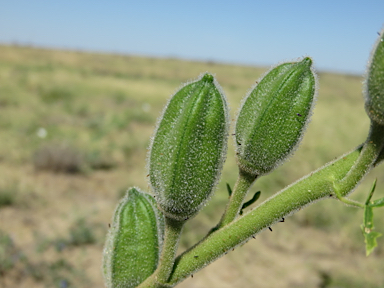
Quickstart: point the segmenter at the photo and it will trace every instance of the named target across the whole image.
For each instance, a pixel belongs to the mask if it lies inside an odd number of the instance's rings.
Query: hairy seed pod
[[[226,100],[221,90],[213,76],[207,73],[201,76],[199,80],[186,84],[171,98],[160,119],[151,146],[149,154],[149,171],[150,181],[160,208],[166,216],[180,221],[185,220],[197,213],[210,197],[218,181],[226,154],[228,131],[228,116]]]
[[[248,95],[244,101],[237,118],[235,132],[237,156],[237,162],[241,171],[255,176],[269,173],[287,158],[298,145],[310,116],[314,101],[316,88],[316,79],[311,66],[313,61],[309,58],[304,58],[302,61],[282,64],[270,70]]]
[[[164,218],[161,212],[157,208],[155,201],[151,195],[142,192],[135,188],[131,188],[127,192],[125,196],[118,205],[115,211],[112,224],[108,233],[103,255],[103,268],[105,283],[108,288],[125,288],[136,287],[155,271],[158,263],[162,242],[164,227]]]
[[[365,105],[366,111],[371,120],[379,124],[380,125],[384,125],[384,29],[383,29],[376,43],[372,53],[368,68],[368,73],[366,83],[365,100]]]

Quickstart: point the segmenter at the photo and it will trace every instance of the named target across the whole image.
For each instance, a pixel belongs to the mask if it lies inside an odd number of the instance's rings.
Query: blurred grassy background
[[[161,59],[65,51],[46,50],[28,47],[0,46],[0,287],[104,287],[101,274],[101,255],[106,231],[117,201],[131,185],[148,190],[145,162],[148,144],[156,121],[169,97],[180,85],[206,71],[214,73],[229,99],[232,120],[244,95],[267,68],[227,65],[211,62],[192,62],[175,59]],[[304,209],[260,235],[249,243],[236,249],[181,284],[183,288],[269,287],[384,287],[384,238],[379,238],[379,247],[369,258],[365,258],[364,241],[360,231],[362,211],[344,205],[334,200],[324,200]],[[258,180],[252,191],[262,190],[260,202],[282,188],[364,141],[370,123],[363,109],[362,80],[360,76],[319,73],[320,88],[316,109],[302,144],[291,160],[269,175]],[[191,246],[219,221],[227,200],[226,183],[234,184],[237,174],[232,143],[230,145],[227,159],[218,190],[202,213],[187,223],[181,243],[181,249]],[[383,197],[384,169],[384,164],[373,171],[351,198],[362,200],[368,192],[374,178],[378,178],[376,197]],[[384,232],[383,211],[378,210],[375,215],[377,231]]]

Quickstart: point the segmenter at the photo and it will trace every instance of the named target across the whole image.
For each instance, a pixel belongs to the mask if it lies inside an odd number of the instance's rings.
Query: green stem
[[[377,177],[374,181],[373,185],[372,186],[369,194],[366,200],[365,205],[366,206],[368,206],[374,193],[376,187]]]
[[[333,197],[337,193],[341,197],[345,197],[356,187],[359,182],[377,162],[378,156],[384,148],[384,127],[373,123],[367,140],[364,145],[332,162],[285,188],[268,199],[242,217],[235,219],[241,207],[242,201],[247,191],[255,179],[239,176],[234,193],[240,194],[229,201],[233,204],[228,204],[226,212],[220,224],[220,229],[215,230],[193,247],[176,258],[171,276],[162,284],[172,287],[190,275],[201,269],[237,246],[245,242],[259,232],[307,205],[323,198]],[[162,287],[160,286],[143,286],[138,287]]]
[[[322,168],[310,174],[284,189],[271,197],[254,209],[243,216],[238,218],[220,229],[215,231],[196,245],[178,257],[175,262],[175,266],[168,283],[173,286],[193,273],[199,270],[218,258],[222,256],[235,247],[245,242],[259,232],[298,210],[311,203],[323,198],[327,198],[334,195],[334,182],[345,178],[351,168],[359,158],[362,148],[358,147],[355,151],[351,152],[328,164]],[[346,195],[351,191],[342,191],[341,195]]]
[[[216,229],[220,229],[231,222],[236,218],[239,213],[244,201],[245,196],[246,196],[249,189],[255,181],[257,177],[246,173],[240,170],[234,189],[233,193],[231,195],[225,211],[223,215],[219,224]]]
[[[179,241],[183,226],[186,221],[179,221],[166,217],[165,218],[165,223],[164,240],[161,254],[158,267],[154,273],[142,283],[137,287],[152,287],[157,288],[166,287],[168,286],[163,284],[167,282],[172,272],[174,264],[176,254],[178,247]]]
[[[384,126],[378,124],[372,121],[370,129],[370,132],[361,152],[359,157],[355,163],[351,168],[344,178],[338,181],[335,181],[334,186],[335,194],[339,200],[348,205],[361,208],[365,208],[364,204],[358,202],[344,197],[345,196],[352,191],[353,188],[357,186],[358,182],[368,173],[370,169],[374,167],[375,163],[377,160],[384,145]]]
[[[158,268],[157,271],[157,281],[161,283],[167,281],[172,271],[180,237],[183,226],[186,221],[179,221],[166,217],[165,218],[165,236]]]
[[[343,197],[340,195],[339,194],[339,193],[335,191],[336,196],[339,200],[347,205],[352,206],[358,208],[363,208],[364,210],[365,206],[366,205],[359,203],[361,202],[358,202],[354,200]]]
[[[343,197],[348,195],[358,183],[370,170],[374,165],[380,154],[380,153],[384,146],[384,126],[378,124],[372,121],[370,129],[370,132],[361,152],[359,157],[356,162],[351,168],[350,170],[343,179],[334,182],[334,187],[336,195]]]

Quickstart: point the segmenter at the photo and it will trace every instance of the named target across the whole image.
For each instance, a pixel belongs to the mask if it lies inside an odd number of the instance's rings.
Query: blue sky
[[[199,1],[110,1],[70,0],[64,1],[20,0],[0,0],[0,43],[14,43],[56,48],[180,58],[252,65],[270,65],[304,56],[312,56],[316,69],[347,73],[364,73],[371,48],[384,24],[384,0],[349,0],[295,1],[291,0],[237,1]]]

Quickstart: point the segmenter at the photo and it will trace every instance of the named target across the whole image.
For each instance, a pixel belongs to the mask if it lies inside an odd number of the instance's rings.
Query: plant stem
[[[380,154],[380,152],[383,148],[384,144],[384,126],[378,124],[372,121],[370,129],[370,132],[361,152],[359,157],[355,163],[351,168],[344,178],[338,181],[335,181],[334,186],[335,194],[339,200],[348,205],[365,209],[365,205],[356,201],[344,197],[340,194],[344,191],[349,191],[346,195],[352,191],[353,187],[357,186],[358,182],[365,176],[374,165]]]
[[[239,213],[244,201],[245,196],[246,196],[249,189],[255,181],[257,177],[246,173],[240,170],[232,195],[231,195],[225,211],[217,228],[218,230],[231,222],[236,218]]]
[[[183,226],[186,221],[179,221],[172,219],[168,217],[165,217],[165,223],[164,240],[158,267],[154,273],[142,283],[137,287],[155,287],[153,288],[167,287],[162,283],[166,283],[173,269],[176,254],[178,247],[179,241]]]
[[[303,178],[274,195],[249,212],[233,221],[220,229],[215,231],[196,245],[178,257],[175,262],[175,266],[168,283],[172,287],[185,278],[199,270],[218,258],[222,256],[235,247],[245,242],[253,236],[276,222],[309,204],[323,198],[327,198],[334,195],[334,190],[333,183],[344,178],[360,156],[362,148],[358,147],[356,150],[345,155]],[[350,191],[341,191],[341,195],[346,196]]]
[[[370,133],[364,145],[313,172],[277,193],[243,216],[235,219],[240,209],[247,191],[255,179],[248,178],[240,175],[235,187],[234,192],[230,201],[218,229],[214,231],[193,247],[176,258],[171,276],[161,284],[167,286],[138,286],[142,287],[172,287],[193,273],[199,270],[237,246],[245,242],[259,232],[307,205],[321,199],[336,196],[336,191],[340,197],[345,197],[351,192],[377,162],[379,156],[383,149],[384,143],[384,127],[372,122]]]
[[[156,273],[158,282],[166,282],[171,274],[174,263],[175,257],[178,247],[178,245],[182,229],[185,221],[179,221],[166,217],[165,220],[165,236],[158,268]]]
[[[369,194],[366,200],[365,205],[365,206],[369,205],[370,202],[376,187],[377,178],[375,179]]]
[[[358,208],[360,208],[364,209],[365,207],[365,205],[360,203],[361,202],[358,202],[354,200],[346,198],[341,196],[335,191],[336,196],[339,200],[347,205]]]
[[[334,182],[334,186],[335,192],[341,196],[345,196],[349,194],[358,183],[370,170],[374,165],[379,156],[382,149],[384,145],[384,125],[379,125],[375,122],[371,122],[370,132],[364,145],[359,157],[356,162],[351,168],[350,170],[343,179]],[[342,195],[338,193],[348,191]]]

